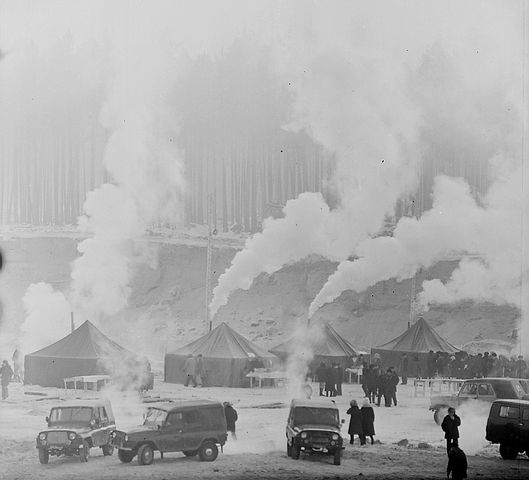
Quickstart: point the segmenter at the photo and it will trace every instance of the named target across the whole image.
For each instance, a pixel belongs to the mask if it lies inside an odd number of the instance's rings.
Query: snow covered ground
[[[35,438],[39,430],[46,427],[44,419],[50,408],[66,396],[63,390],[11,384],[9,399],[0,403],[0,479],[69,479],[74,477],[103,479],[124,478],[203,478],[322,479],[368,478],[373,479],[444,478],[446,465],[443,435],[428,409],[428,397],[414,397],[412,385],[399,386],[399,406],[390,408],[375,407],[378,444],[362,446],[347,444],[342,465],[335,467],[329,457],[306,456],[297,461],[286,457],[285,426],[289,401],[286,388],[241,389],[212,387],[199,389],[157,381],[154,390],[148,395],[176,399],[206,398],[232,401],[239,414],[237,442],[229,441],[220,457],[214,463],[205,463],[178,453],[167,455],[162,462],[157,455],[154,466],[141,467],[134,461],[130,464],[121,464],[115,455],[109,458],[94,449],[88,464],[81,464],[77,458],[52,457],[48,465],[40,465],[35,448]],[[462,418],[462,446],[469,455],[469,478],[492,479],[516,479],[529,478],[529,459],[523,455],[516,461],[502,461],[495,445],[488,445],[484,438],[486,411],[476,415],[472,412],[459,411]],[[127,395],[109,390],[108,395],[112,402],[118,427],[125,429],[141,422],[142,404],[135,395]],[[344,395],[336,399],[343,417],[351,398],[362,399],[361,386],[347,383],[344,387]],[[408,446],[395,445],[402,439],[408,439]],[[45,394],[45,396],[30,395],[30,391]],[[419,443],[427,443],[430,448],[420,448]],[[94,394],[82,393],[76,396],[89,396]],[[67,398],[75,395],[70,391]]]

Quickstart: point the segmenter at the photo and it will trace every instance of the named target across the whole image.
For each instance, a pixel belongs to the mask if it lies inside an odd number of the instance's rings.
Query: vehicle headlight
[[[68,435],[68,438],[72,441],[76,438],[76,434],[74,432],[70,432]]]
[[[302,432],[301,434],[301,438],[307,438],[308,435],[307,432]]]
[[[46,440],[47,436],[47,434],[45,433],[40,433],[39,435],[39,439],[42,441]]]
[[[333,434],[332,436],[332,440],[336,440],[335,441],[339,439],[339,435],[337,434]]]

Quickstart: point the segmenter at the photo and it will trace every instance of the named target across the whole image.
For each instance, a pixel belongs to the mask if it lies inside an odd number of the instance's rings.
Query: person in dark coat
[[[461,424],[460,418],[456,415],[454,407],[448,407],[448,414],[445,416],[441,425],[442,430],[445,432],[445,437],[447,445],[447,454],[449,454],[452,447],[458,447],[459,432],[458,428]]]
[[[319,366],[317,367],[316,372],[316,379],[319,383],[319,395],[322,396],[325,388],[327,367],[324,362],[321,362]]]
[[[333,365],[327,369],[325,380],[325,391],[327,397],[336,397],[336,387],[337,379],[336,370]]]
[[[374,437],[375,433],[374,424],[375,416],[374,411],[370,404],[369,398],[364,398],[362,405],[361,411],[362,421],[363,439],[365,445],[366,437],[370,436],[371,444],[374,444]]]
[[[427,366],[426,373],[427,378],[433,378],[435,375],[435,363],[436,365],[435,353],[431,349],[428,354],[426,362]]]
[[[358,435],[362,446],[365,444],[365,438],[363,433],[362,424],[362,415],[356,400],[351,400],[350,404],[350,408],[346,412],[350,417],[348,432],[350,436],[350,444],[354,444],[354,435]]]
[[[452,447],[449,452],[448,457],[449,459],[447,467],[447,478],[450,478],[450,474],[452,474],[452,480],[462,480],[467,478],[467,458],[464,452],[458,447]]]
[[[377,389],[377,378],[379,374],[378,368],[372,365],[368,366],[368,378],[366,379],[367,385],[367,396],[370,400],[371,403],[375,403],[376,399]]]
[[[236,433],[236,429],[235,424],[238,419],[238,415],[236,411],[230,402],[223,402],[227,426],[227,430],[230,432],[232,440],[237,440]]]
[[[404,352],[401,357],[400,366],[400,374],[402,378],[402,385],[406,385],[407,384],[407,380],[409,367],[409,362],[408,355]]]
[[[369,366],[363,368],[362,377],[362,382],[361,384],[365,397],[370,397],[369,385],[370,381],[370,377],[372,372],[371,370],[371,366]]]
[[[13,375],[13,371],[9,364],[7,360],[2,361],[2,367],[0,367],[0,372],[2,392],[2,400],[8,399],[8,386],[11,381]]]
[[[342,385],[344,377],[344,371],[343,367],[339,364],[335,364],[336,372],[335,374],[336,378],[336,393],[338,396],[342,396]]]
[[[391,407],[392,400],[395,406],[397,406],[397,400],[396,396],[397,386],[399,382],[399,378],[397,374],[393,369],[391,366],[387,371],[386,375],[384,396],[385,402],[385,407]]]
[[[377,406],[381,406],[381,399],[384,394],[386,390],[387,377],[386,373],[380,372],[376,378],[377,394]]]

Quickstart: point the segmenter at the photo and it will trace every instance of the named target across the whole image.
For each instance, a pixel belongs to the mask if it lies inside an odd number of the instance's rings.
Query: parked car
[[[81,462],[87,462],[91,448],[100,447],[106,457],[113,454],[114,448],[112,444],[112,433],[116,428],[115,421],[110,402],[101,400],[83,400],[85,401],[68,402],[51,408],[50,414],[46,418],[48,428],[37,435],[36,442],[40,463],[47,464],[50,456],[57,456],[64,455],[68,456],[79,455]]]
[[[227,439],[227,430],[224,409],[222,403],[206,400],[194,400],[181,402],[152,404],[148,409],[142,425],[127,432],[115,431],[113,443],[119,448],[118,455],[121,462],[128,463],[136,456],[139,465],[151,465],[154,460],[154,451],[159,451],[162,459],[165,452],[182,452],[189,457],[198,455],[202,461],[214,461],[218,455],[219,447],[223,446]]]
[[[340,465],[343,447],[343,440],[340,432],[341,424],[339,413],[338,407],[332,401],[314,400],[303,400],[292,400],[286,428],[287,448],[287,455],[294,459],[299,459],[301,452],[311,453],[315,452],[333,455],[334,465]]]
[[[519,379],[509,378],[479,378],[467,380],[463,383],[458,393],[450,395],[435,395],[430,398],[430,410],[434,411],[434,418],[437,424],[441,424],[442,421],[447,412],[448,407],[452,407],[457,408],[470,401],[477,401],[490,403],[497,399],[520,399],[529,398]]]
[[[519,453],[525,452],[529,457],[529,401],[525,400],[498,400],[493,402],[490,410],[486,428],[486,439],[491,442],[500,444],[500,453],[503,459],[516,459]]]

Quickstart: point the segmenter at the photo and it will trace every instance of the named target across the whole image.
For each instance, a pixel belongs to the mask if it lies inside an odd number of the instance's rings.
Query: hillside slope
[[[127,309],[116,316],[101,323],[103,330],[125,346],[160,360],[166,351],[189,342],[206,332],[205,313],[205,249],[203,245],[166,243],[157,241],[159,249],[159,266],[155,269],[144,267],[132,281],[133,292]],[[249,291],[237,291],[214,319],[213,327],[224,320],[250,339],[268,348],[286,339],[296,319],[305,317],[309,303],[335,268],[336,264],[317,258],[310,258],[284,268],[273,275],[262,274]],[[49,282],[57,289],[66,291],[69,285],[70,265],[77,255],[75,238],[44,237],[3,239],[0,243],[8,262],[0,280],[0,290],[3,303],[2,336],[0,340],[0,354],[6,355],[11,349],[20,324],[24,318],[22,298],[30,282]],[[356,345],[367,348],[388,341],[405,330],[409,319],[411,280],[399,282],[392,280],[382,282],[362,293],[345,292],[337,301],[324,307],[315,316],[315,320],[328,320]],[[485,304],[464,303],[456,306],[438,306],[424,316],[449,341],[459,346],[472,340],[493,339],[509,342],[518,316],[516,309]],[[213,256],[214,283],[230,263],[237,249],[229,245],[215,249]],[[446,281],[457,262],[442,262],[417,276],[418,289],[424,279],[440,278]],[[75,319],[78,324],[85,319]],[[65,335],[70,325],[65,325]]]

